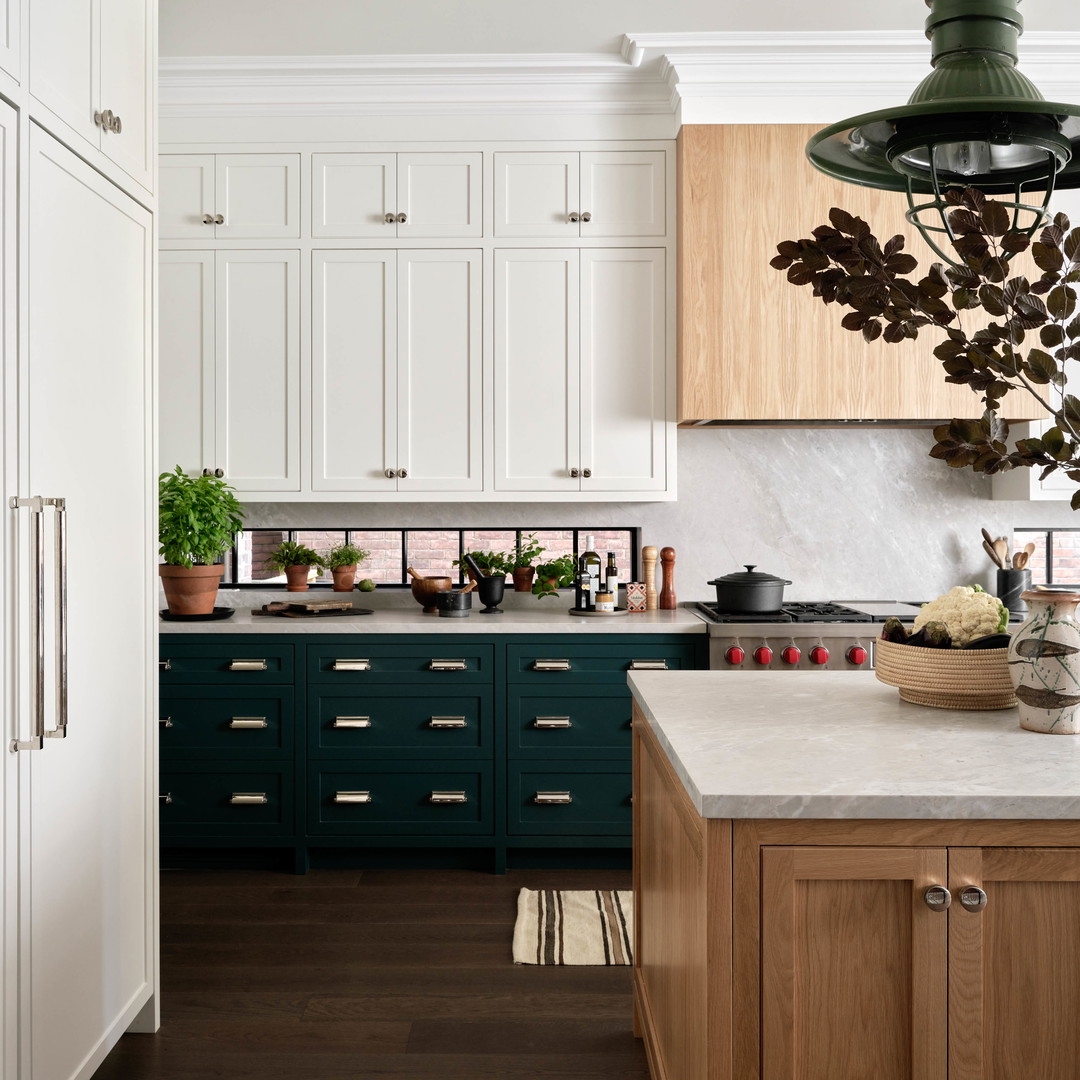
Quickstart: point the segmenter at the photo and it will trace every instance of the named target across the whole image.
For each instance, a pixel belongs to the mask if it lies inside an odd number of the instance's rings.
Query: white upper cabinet
[[[152,190],[154,141],[153,87],[156,74],[152,69],[155,27],[154,6],[143,0],[35,0],[30,10],[29,41],[29,88],[32,95],[67,127],[103,153],[146,190]]]
[[[20,41],[21,7],[20,0],[0,0],[0,68],[17,81],[20,73]]]
[[[664,151],[618,151],[610,152],[495,152],[495,203],[494,232],[497,237],[530,237],[599,238],[664,236],[667,230],[666,157]]]
[[[363,251],[315,251],[313,258],[312,455],[313,491],[389,492],[478,491],[482,489],[482,419],[481,252],[451,250]]]
[[[213,154],[207,155],[163,155],[160,167],[160,234],[163,239],[273,239],[298,238],[300,234],[300,154]]]
[[[469,238],[482,236],[482,154],[477,152],[460,153],[317,153],[312,155],[312,236],[316,238],[426,239],[439,238]]]
[[[494,418],[495,488],[501,492],[659,492],[668,488],[667,355],[665,249],[497,250],[495,257]]]

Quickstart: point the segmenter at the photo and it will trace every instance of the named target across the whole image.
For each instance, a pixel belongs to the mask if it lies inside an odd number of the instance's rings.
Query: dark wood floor
[[[630,968],[514,966],[510,951],[518,888],[629,888],[628,871],[513,871],[501,876],[469,871],[315,870],[303,877],[267,872],[164,871],[162,875],[162,1027],[156,1035],[124,1035],[94,1080],[381,1080],[648,1080],[645,1055],[631,1028]]]

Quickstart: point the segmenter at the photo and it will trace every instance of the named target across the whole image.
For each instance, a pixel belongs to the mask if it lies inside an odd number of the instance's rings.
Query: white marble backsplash
[[[792,581],[784,596],[797,600],[928,599],[957,584],[993,585],[993,569],[981,546],[981,526],[995,535],[1008,535],[1017,526],[1080,527],[1080,516],[1062,502],[1012,502],[991,500],[990,481],[967,470],[954,470],[927,456],[933,441],[930,429],[822,428],[716,428],[679,431],[677,503],[419,503],[248,504],[247,524],[254,527],[590,527],[642,526],[644,543],[676,548],[676,590],[679,600],[712,598],[711,578],[741,569],[747,563]]]

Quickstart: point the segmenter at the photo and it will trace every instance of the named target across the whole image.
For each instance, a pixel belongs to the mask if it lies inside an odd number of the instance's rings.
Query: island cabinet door
[[[1010,1077],[1037,1077],[1041,1080],[1074,1080],[1080,1069],[1080,1029],[1074,1021],[1080,1010],[1080,850],[1023,848],[949,848],[950,886],[954,899],[949,914],[950,1080],[1003,1080]]]
[[[928,906],[927,889],[947,883],[947,856],[944,848],[857,848],[793,847],[762,850],[761,962],[762,966],[761,1080],[938,1080],[947,1074],[947,954],[948,912]]]

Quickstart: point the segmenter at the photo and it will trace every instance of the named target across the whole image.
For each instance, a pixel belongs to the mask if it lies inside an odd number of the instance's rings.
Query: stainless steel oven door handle
[[[40,496],[21,498],[13,496],[9,500],[9,508],[13,510],[28,508],[32,512],[31,542],[35,553],[30,568],[31,595],[30,600],[30,636],[34,650],[31,668],[31,691],[33,718],[33,731],[30,739],[22,740],[16,737],[9,742],[11,752],[26,750],[39,750],[44,747],[45,725],[45,698],[44,693],[45,667],[43,578],[44,572],[44,538],[42,524],[44,502]]]
[[[56,727],[45,732],[47,738],[65,738],[67,734],[68,718],[68,576],[67,571],[68,553],[66,519],[66,500],[62,498],[47,498],[42,501],[47,506],[52,506],[55,512],[54,531],[55,559],[55,601],[56,609],[55,632],[56,668]]]

